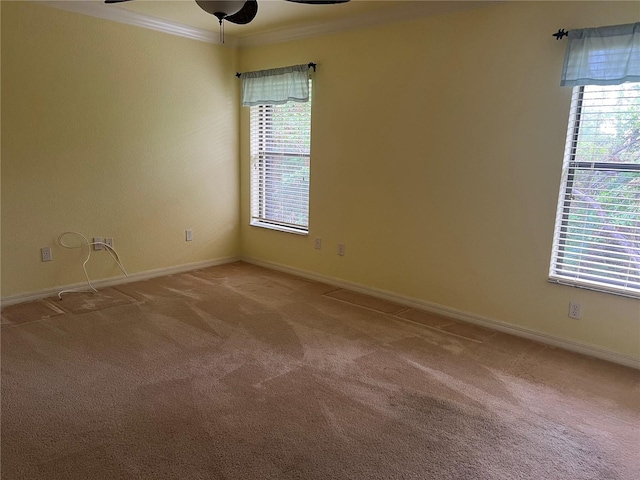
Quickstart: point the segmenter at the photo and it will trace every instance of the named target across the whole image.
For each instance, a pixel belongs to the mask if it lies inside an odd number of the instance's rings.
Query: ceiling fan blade
[[[107,4],[111,4],[120,3],[130,1],[132,0],[105,0],[104,3]]]
[[[285,0],[287,1],[295,3],[306,4],[335,4],[346,3],[350,1],[351,0]]]
[[[224,18],[224,20],[235,24],[246,24],[252,21],[255,17],[257,13],[258,7],[257,0],[247,0],[241,9],[237,12]]]

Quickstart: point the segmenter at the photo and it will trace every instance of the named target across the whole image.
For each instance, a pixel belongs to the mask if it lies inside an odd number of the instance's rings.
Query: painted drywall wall
[[[238,85],[234,74],[237,52],[227,48],[25,2],[2,2],[2,297],[81,282],[84,278],[80,267],[86,251],[64,250],[54,243],[60,232],[79,231],[90,237],[112,237],[128,272],[135,273],[238,255]],[[98,279],[121,274],[105,252],[94,254],[88,266],[91,279]],[[40,262],[40,247],[52,246],[53,262]],[[195,240],[185,243],[186,228],[192,228]]]
[[[547,277],[571,91],[558,85],[566,42],[557,41],[550,35],[562,27],[567,29],[639,21],[640,10],[636,2],[513,2],[486,8],[294,42],[243,49],[240,55],[241,70],[247,71],[313,61],[319,64],[314,83],[309,237],[304,237],[249,226],[249,134],[247,109],[241,113],[241,250],[248,257],[368,286],[634,358],[640,357],[640,301],[547,283]],[[570,300],[582,303],[582,320],[572,320],[567,317]],[[337,243],[346,242],[346,256],[337,256]],[[322,237],[323,250],[314,250],[314,237]]]

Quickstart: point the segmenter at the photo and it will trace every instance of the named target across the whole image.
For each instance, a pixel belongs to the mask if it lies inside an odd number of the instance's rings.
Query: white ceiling
[[[437,15],[490,5],[504,0],[353,0],[347,3],[323,5],[302,4],[281,0],[258,0],[258,12],[253,21],[245,25],[237,25],[225,21],[225,37],[229,46],[247,46],[284,41],[340,31],[377,25],[431,15]],[[192,0],[137,0],[107,5],[101,0],[35,0],[36,3],[120,22],[127,23],[213,43],[219,42],[219,24],[217,19],[203,10]]]
[[[245,37],[279,30],[323,24],[338,20],[343,23],[352,19],[357,23],[367,18],[378,20],[374,23],[381,23],[386,18],[390,21],[399,19],[399,15],[407,16],[437,14],[477,7],[488,2],[478,1],[382,0],[352,0],[346,4],[323,5],[300,4],[281,0],[258,0],[258,12],[256,18],[248,25],[237,25],[226,22],[225,27],[226,35]],[[219,27],[217,19],[204,11],[192,0],[136,0],[107,6],[111,8],[124,9],[156,18],[215,32],[218,32]]]

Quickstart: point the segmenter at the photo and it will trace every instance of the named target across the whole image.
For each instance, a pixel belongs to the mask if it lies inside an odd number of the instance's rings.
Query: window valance
[[[297,65],[265,70],[243,73],[239,75],[242,82],[242,106],[252,106],[266,104],[275,105],[284,104],[290,101],[299,102],[309,102],[309,64]]]
[[[630,24],[571,30],[568,33],[568,42],[562,74],[561,85],[566,86],[595,85],[615,85],[627,82],[640,82],[640,22]]]

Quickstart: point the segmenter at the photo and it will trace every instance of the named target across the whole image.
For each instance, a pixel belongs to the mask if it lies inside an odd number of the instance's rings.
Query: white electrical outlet
[[[113,248],[113,239],[112,237],[108,237],[104,239],[104,243],[110,247]]]
[[[345,254],[345,245],[344,243],[340,243],[339,245],[338,243],[338,255],[340,256],[344,256]]]
[[[44,247],[42,248],[41,249],[41,254],[42,262],[47,262],[52,261],[52,255],[51,248],[49,247]]]
[[[103,245],[100,243],[104,241],[103,240],[102,237],[94,237],[93,240],[94,244],[93,247],[94,251],[98,251],[103,249]]]
[[[188,241],[192,241],[193,239],[193,234],[192,229],[186,229],[185,232],[185,240]]]
[[[315,238],[314,244],[314,248],[320,250],[322,246],[322,239],[320,238]]]
[[[569,310],[568,314],[569,318],[578,319],[582,318],[581,317],[581,304],[580,304],[576,302],[570,302]]]

